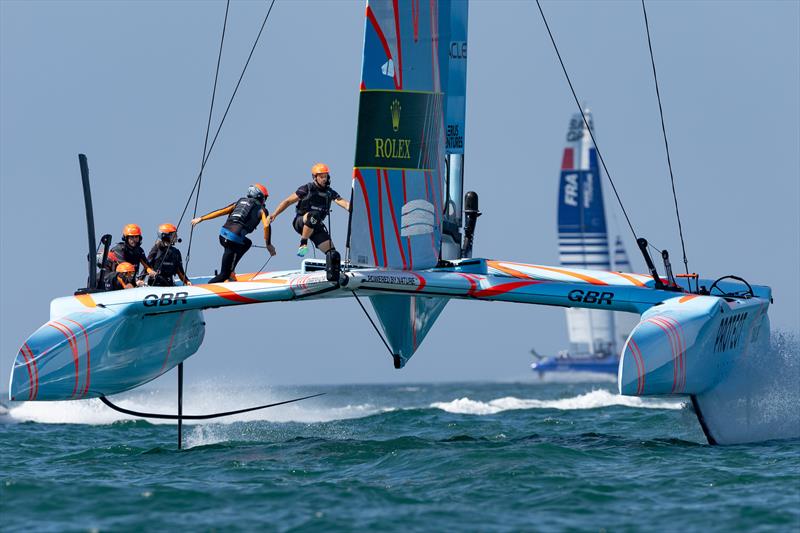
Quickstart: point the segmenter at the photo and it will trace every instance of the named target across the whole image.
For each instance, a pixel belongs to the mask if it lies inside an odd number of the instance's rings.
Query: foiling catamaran
[[[558,195],[558,222],[559,260],[562,267],[623,272],[629,272],[631,267],[622,239],[618,234],[614,246],[613,262],[610,252],[601,176],[596,149],[589,128],[595,128],[591,111],[586,110],[571,117],[561,164]],[[572,307],[566,309],[569,349],[559,352],[557,356],[543,357],[531,350],[532,355],[537,359],[530,366],[541,378],[545,373],[562,372],[585,372],[616,375],[619,367],[619,347],[624,345],[630,332],[638,322],[637,317],[629,313],[608,312],[596,309]]]
[[[521,303],[634,314],[642,317],[622,347],[618,375],[619,393],[636,396],[689,395],[709,443],[728,444],[769,437],[752,433],[746,408],[748,391],[736,386],[733,378],[744,371],[740,363],[750,351],[765,350],[770,338],[768,313],[772,289],[727,276],[716,280],[675,279],[665,257],[665,276],[658,275],[644,239],[637,240],[650,275],[583,268],[560,267],[472,257],[472,243],[478,215],[478,195],[463,190],[468,3],[445,0],[435,2],[371,0],[367,3],[356,144],[346,256],[341,263],[333,253],[323,261],[306,259],[299,270],[239,274],[237,282],[207,284],[208,278],[192,278],[193,286],[143,287],[111,292],[98,292],[90,195],[86,193],[90,248],[89,287],[51,301],[49,321],[28,337],[18,352],[10,376],[10,399],[16,401],[82,400],[96,397],[118,409],[107,397],[138,387],[178,366],[178,415],[130,413],[178,420],[182,421],[219,415],[182,415],[182,362],[199,349],[205,333],[204,311],[218,307],[328,298],[369,298],[396,368],[406,365],[450,299]],[[81,157],[85,193],[88,189],[88,168]]]

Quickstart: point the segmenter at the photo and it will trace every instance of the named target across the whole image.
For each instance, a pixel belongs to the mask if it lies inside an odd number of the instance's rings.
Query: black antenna
[[[95,264],[97,251],[93,213],[93,206],[92,202],[89,178],[89,174],[87,158],[85,154],[79,154],[78,156],[83,187],[83,191],[86,215],[89,253],[87,257],[89,270],[88,284],[87,289],[95,289],[97,286],[97,276]]]

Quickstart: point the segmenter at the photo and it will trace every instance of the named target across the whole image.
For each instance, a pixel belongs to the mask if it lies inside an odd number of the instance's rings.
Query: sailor
[[[108,290],[113,291],[134,288],[135,284],[136,267],[132,264],[128,262],[120,262],[115,269],[116,275],[113,276],[109,284]]]
[[[184,285],[191,285],[190,281],[186,275],[183,266],[181,253],[175,246],[177,239],[177,228],[172,224],[166,223],[159,226],[158,231],[158,239],[151,249],[147,257],[147,261],[156,271],[155,275],[150,277],[149,281],[149,285],[154,286],[174,286],[174,276],[177,275]]]
[[[263,184],[253,184],[249,188],[246,196],[225,207],[192,220],[192,225],[224,215],[229,216],[220,230],[219,241],[224,248],[220,272],[208,283],[217,283],[227,281],[236,281],[235,270],[238,263],[251,246],[253,242],[245,236],[251,232],[257,227],[259,220],[263,224],[266,247],[271,256],[276,255],[276,251],[271,242],[271,234],[269,213],[265,206],[268,195],[268,189]]]
[[[144,251],[141,246],[142,236],[141,230],[139,226],[135,224],[127,224],[123,229],[121,242],[117,243],[111,250],[108,255],[108,259],[107,272],[113,272],[118,264],[125,262],[129,263],[134,266],[135,271],[135,275],[138,271],[139,264],[143,267],[146,273],[151,276],[155,275],[155,271],[151,268]],[[139,280],[136,285],[144,285],[143,281]]]
[[[297,256],[304,257],[307,253],[307,243],[310,238],[320,251],[326,254],[334,249],[328,229],[324,223],[324,219],[328,216],[332,201],[349,212],[350,206],[348,201],[343,199],[337,192],[330,187],[330,174],[329,167],[322,163],[317,163],[311,168],[312,181],[299,187],[296,191],[279,204],[271,217],[272,221],[283,211],[292,204],[297,203],[296,214],[293,223],[294,230],[301,235]]]

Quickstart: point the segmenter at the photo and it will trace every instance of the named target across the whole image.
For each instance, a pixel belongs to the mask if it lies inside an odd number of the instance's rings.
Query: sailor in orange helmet
[[[330,171],[328,166],[323,163],[317,163],[311,168],[312,181],[299,187],[296,191],[279,204],[271,217],[272,221],[283,211],[292,204],[297,203],[296,214],[292,226],[301,237],[297,255],[301,257],[305,256],[307,252],[307,245],[309,238],[321,252],[326,253],[334,249],[328,229],[324,223],[324,219],[328,216],[332,201],[349,212],[350,206],[348,201],[343,199],[337,192],[330,187]]]
[[[151,268],[148,262],[144,251],[141,246],[142,238],[142,233],[140,227],[135,224],[127,224],[123,229],[121,242],[117,243],[111,250],[108,255],[108,260],[107,271],[111,272],[114,271],[117,265],[123,262],[127,262],[134,266],[134,274],[137,274],[139,265],[145,269],[146,273],[152,276],[155,275],[155,271]],[[138,281],[136,285],[143,285],[143,281]]]
[[[111,279],[109,286],[109,290],[120,290],[134,288],[135,284],[136,267],[132,264],[128,262],[120,262],[115,269],[116,274]]]
[[[268,189],[263,184],[253,184],[249,188],[246,196],[227,206],[192,220],[192,225],[224,215],[229,216],[220,230],[219,241],[224,249],[220,272],[208,283],[217,283],[227,281],[236,281],[235,270],[238,263],[251,246],[253,242],[245,236],[252,232],[257,226],[259,222],[263,223],[265,244],[271,256],[275,255],[276,251],[271,242],[271,234],[269,213],[265,206],[268,195]]]
[[[192,285],[184,270],[181,252],[174,246],[178,242],[177,235],[177,228],[172,224],[166,223],[159,226],[158,231],[158,238],[148,254],[147,261],[156,270],[156,274],[149,279],[149,286],[174,286],[174,276],[177,275],[184,285]]]

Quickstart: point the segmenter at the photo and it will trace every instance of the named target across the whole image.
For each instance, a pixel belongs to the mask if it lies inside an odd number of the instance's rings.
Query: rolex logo
[[[397,132],[399,129],[400,119],[400,115],[401,107],[399,102],[396,98],[392,103],[390,107],[391,112],[393,132]]]

